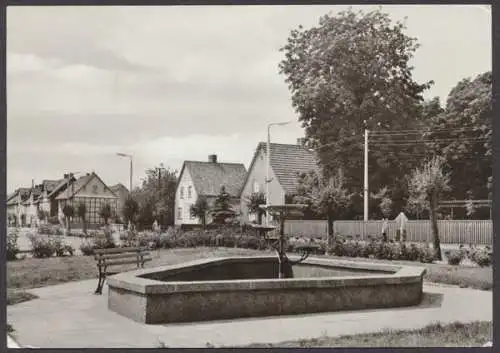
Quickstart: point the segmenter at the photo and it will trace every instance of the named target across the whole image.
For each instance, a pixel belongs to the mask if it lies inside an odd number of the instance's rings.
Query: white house
[[[242,163],[218,163],[216,155],[210,155],[208,162],[196,161],[184,161],[178,180],[175,198],[175,225],[190,224],[199,224],[200,220],[191,216],[190,210],[192,206],[200,196],[205,196],[210,207],[220,192],[222,186],[224,186],[226,191],[231,197],[230,203],[235,210],[239,211],[241,189],[246,175],[246,169]],[[211,221],[209,215],[207,215],[207,224]]]
[[[273,205],[284,204],[286,195],[294,196],[298,183],[298,178],[301,173],[306,173],[317,169],[317,161],[314,153],[305,147],[303,145],[302,139],[298,139],[297,144],[285,144],[271,143],[270,148],[271,152],[270,157],[269,180],[269,204]],[[243,223],[256,220],[256,215],[250,214],[247,205],[247,199],[253,193],[265,193],[266,183],[267,164],[266,143],[261,141],[258,145],[253,157],[241,193],[241,214],[240,221]]]

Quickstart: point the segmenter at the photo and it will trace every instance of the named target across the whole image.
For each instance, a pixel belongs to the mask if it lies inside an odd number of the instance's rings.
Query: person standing
[[[388,220],[387,218],[383,218],[382,231],[382,240],[385,242],[387,242],[388,238],[387,236],[388,226]]]

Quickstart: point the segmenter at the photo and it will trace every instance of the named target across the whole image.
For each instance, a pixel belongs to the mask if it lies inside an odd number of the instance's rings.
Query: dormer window
[[[184,187],[181,187],[180,190],[180,198],[183,199],[184,197]]]
[[[188,196],[187,196],[189,200],[192,196],[192,186],[189,186],[188,189]]]

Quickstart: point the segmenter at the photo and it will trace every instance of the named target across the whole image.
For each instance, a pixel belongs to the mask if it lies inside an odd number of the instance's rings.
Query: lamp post
[[[132,192],[132,188],[133,172],[133,156],[129,154],[121,153],[117,153],[116,152],[117,156],[129,158],[130,162],[130,172],[129,179],[130,177],[129,184],[129,192]]]
[[[293,121],[288,121],[284,122],[277,122],[268,124],[267,129],[267,140],[266,153],[267,157],[266,170],[266,178],[265,182],[266,188],[266,225],[269,225],[269,213],[268,209],[269,203],[269,184],[271,180],[269,176],[270,168],[270,160],[271,162],[270,155],[271,154],[270,147],[270,130],[272,126],[283,126],[291,123]]]

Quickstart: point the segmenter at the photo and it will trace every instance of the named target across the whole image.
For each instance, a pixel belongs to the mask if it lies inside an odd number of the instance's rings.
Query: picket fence
[[[493,226],[491,220],[438,220],[438,230],[441,243],[448,244],[463,244],[486,245],[492,245],[493,241]],[[383,221],[336,221],[334,224],[334,234],[340,234],[344,236],[350,236],[362,240],[367,240],[369,236],[376,236],[381,234]],[[285,234],[292,236],[309,236],[326,237],[327,231],[327,222],[323,220],[289,220],[285,222]],[[432,242],[432,236],[430,222],[427,220],[412,220],[407,223],[406,229],[408,242]],[[389,239],[395,239],[396,235],[397,225],[395,221],[389,221],[387,234]]]

